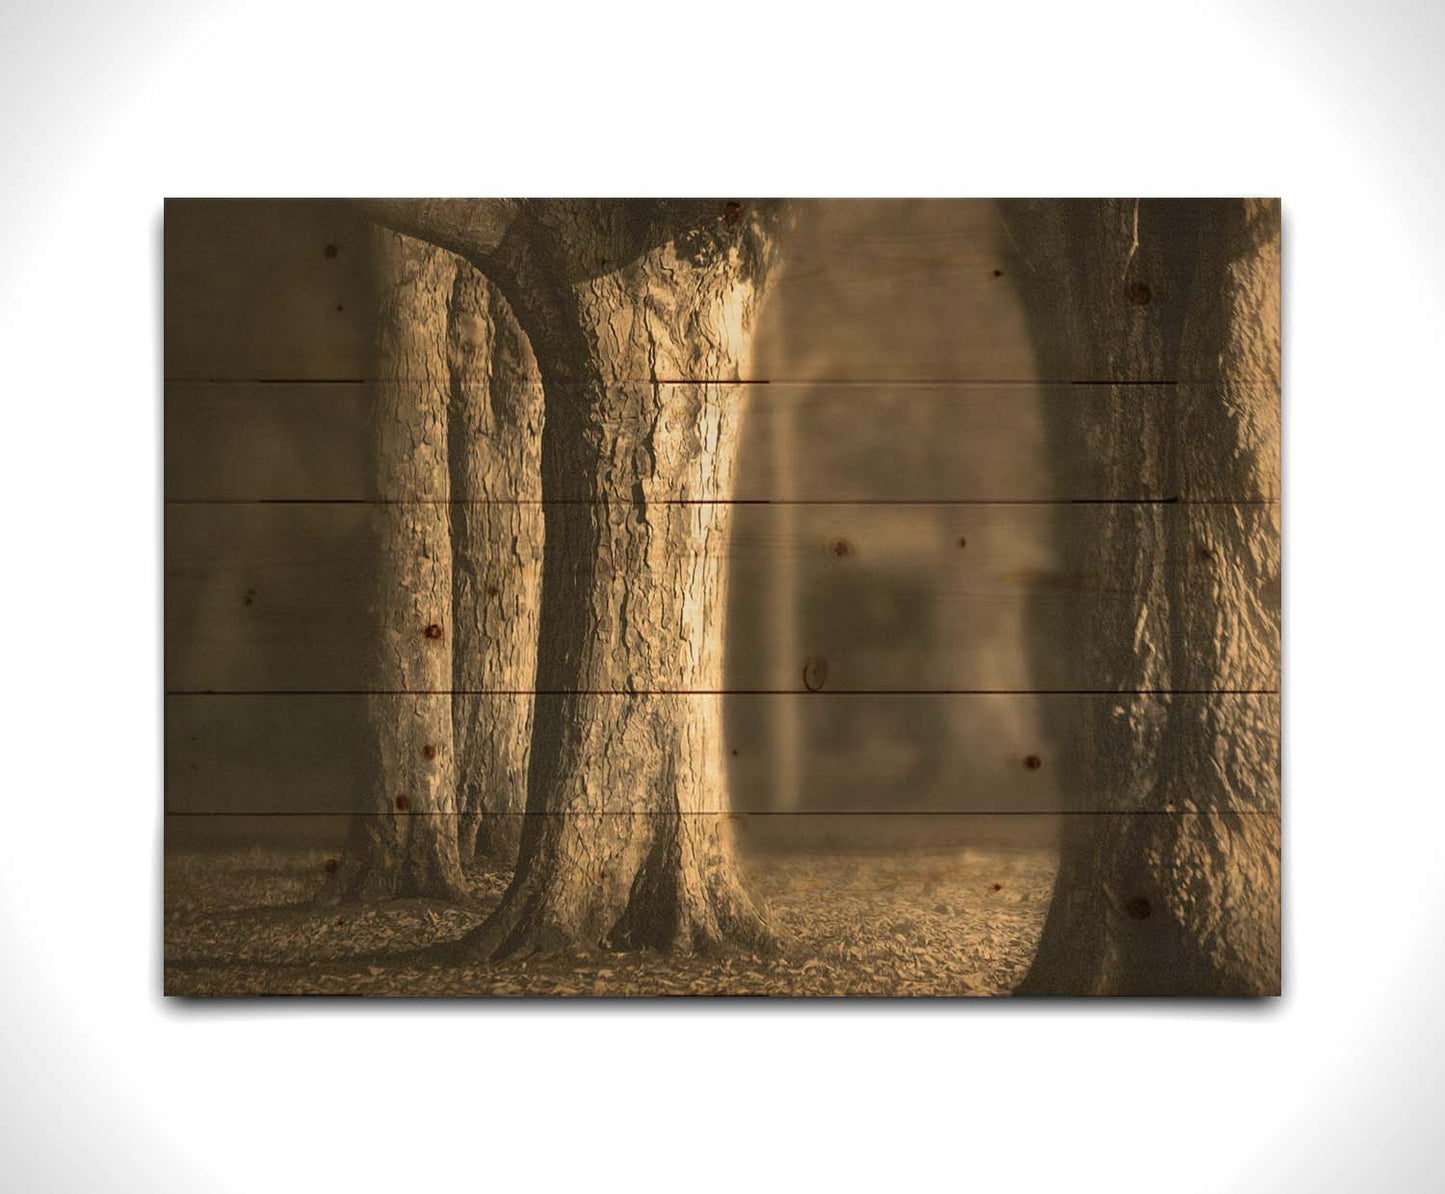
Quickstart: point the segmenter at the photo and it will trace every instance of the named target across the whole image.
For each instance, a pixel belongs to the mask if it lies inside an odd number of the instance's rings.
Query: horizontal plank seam
[[[987,689],[943,688],[913,689],[788,689],[601,689],[551,690],[529,689],[490,690],[462,689],[415,690],[405,689],[167,689],[165,695],[180,697],[213,696],[520,696],[762,696],[795,695],[811,697],[834,696],[917,696],[935,695],[1032,696],[1279,696],[1279,688],[1192,689]]]
[[[983,388],[1058,386],[1129,388],[1179,386],[1220,386],[1276,389],[1281,384],[1273,378],[1240,379],[1211,376],[1198,378],[1099,379],[951,378],[797,378],[791,377],[760,379],[709,378],[619,378],[605,384],[610,386],[629,385],[769,386],[854,388],[859,387],[919,388],[934,387]],[[251,377],[241,378],[186,376],[168,376],[163,380],[166,385],[258,386],[263,385],[331,386],[408,382],[434,385],[434,379],[419,374],[415,378],[337,377],[314,378],[298,377]],[[562,383],[562,388],[571,388],[578,383]]]
[[[649,498],[643,504],[651,506],[899,506],[937,507],[962,506],[1167,506],[1272,507],[1280,504],[1280,498],[1242,499],[1210,498],[1188,498],[1175,496],[1160,498],[974,498],[928,499],[909,498],[821,499],[741,498],[727,499]],[[372,506],[376,507],[445,505],[450,506],[587,506],[635,504],[637,499],[619,496],[615,501],[591,498],[517,499],[500,498],[480,499],[404,498],[389,499],[351,498],[165,498],[165,505],[185,507],[214,506],[230,507],[287,505],[308,506]]]
[[[685,810],[666,812],[651,810],[614,810],[580,813],[518,812],[509,813],[491,812],[485,816],[587,818],[620,816],[633,817],[666,817],[689,816],[716,817],[880,817],[1036,816],[1041,817],[1070,816],[1280,816],[1279,809],[1162,810],[1146,809],[1122,810],[833,810],[786,811],[782,810],[733,810],[716,811]],[[350,810],[325,812],[289,810],[283,811],[167,811],[167,817],[340,817],[363,816],[388,817],[461,817],[469,814],[457,812],[408,810],[391,812]]]

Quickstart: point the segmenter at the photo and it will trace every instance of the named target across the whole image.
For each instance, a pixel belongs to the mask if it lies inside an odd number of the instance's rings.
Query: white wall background
[[[1210,4],[849,5],[620,3],[110,3],[19,0],[0,12],[0,441],[4,454],[4,825],[0,853],[0,1185],[16,1190],[258,1191],[451,1188],[804,1189],[1421,1190],[1438,1187],[1445,971],[1445,806],[1439,747],[1442,384],[1438,348],[1445,323],[1443,9],[1424,0]],[[1279,194],[1285,198],[1287,321],[1287,997],[1259,1005],[365,1005],[354,1003],[163,1004],[159,992],[159,225],[161,196],[366,193]]]

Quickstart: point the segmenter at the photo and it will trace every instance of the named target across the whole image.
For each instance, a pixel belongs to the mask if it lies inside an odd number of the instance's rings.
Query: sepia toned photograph
[[[1281,205],[1276,199],[170,199],[164,211],[164,992],[179,996],[1274,996],[1281,992]]]
[[[1445,809],[1434,767],[1445,659],[1437,554],[1445,409],[1432,370],[1445,314],[1445,7],[1416,0],[966,5],[552,3],[15,0],[0,33],[0,340],[3,344],[7,830],[0,845],[0,1194],[408,1194],[435,1191],[738,1194],[1436,1194],[1442,1186]]]

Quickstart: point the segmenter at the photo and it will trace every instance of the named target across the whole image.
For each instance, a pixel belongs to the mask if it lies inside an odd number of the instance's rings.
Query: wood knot
[[[491,597],[497,597],[500,593],[500,589],[494,585],[489,585],[487,588],[487,594]]]
[[[1130,285],[1127,293],[1130,304],[1141,307],[1150,304],[1152,297],[1152,292],[1149,286],[1141,281],[1137,281]]]
[[[828,664],[826,658],[821,656],[810,656],[805,660],[802,670],[802,678],[805,688],[811,692],[816,692],[822,689],[827,679],[828,673]]]
[[[1147,898],[1140,896],[1129,899],[1124,905],[1124,909],[1128,916],[1136,920],[1144,920],[1150,917],[1152,910],[1150,902]]]
[[[957,545],[961,550],[967,547],[967,538],[961,535],[957,540]]]
[[[1200,545],[1197,549],[1197,557],[1202,562],[1212,562],[1214,559],[1214,552],[1212,548],[1207,545]]]
[[[421,752],[424,758],[430,760],[435,759],[437,752],[436,747],[430,744],[426,744],[422,748]]]
[[[327,243],[324,248],[324,256],[328,259],[333,259],[337,257],[339,253],[339,247],[334,243]]]
[[[404,793],[395,797],[395,807],[400,811],[405,811],[409,809],[410,805],[409,799]]]
[[[845,558],[853,554],[853,547],[845,538],[839,538],[829,544],[829,552],[836,558]]]
[[[992,891],[997,892],[1001,892],[1003,885],[1000,883],[996,882],[992,884]]]
[[[242,598],[242,604],[247,607],[252,606],[256,595],[256,590],[252,588],[246,590]]]
[[[1043,766],[1043,760],[1038,754],[1030,754],[1024,758],[1023,763],[1024,767],[1031,771],[1037,771]]]
[[[441,627],[437,624],[433,623],[426,626],[424,632],[424,636],[428,639],[439,639],[442,635]]]
[[[339,860],[333,857],[330,857],[324,860],[323,866],[324,870],[329,873],[335,873],[339,867]]]
[[[992,277],[996,279],[1003,277],[1003,270],[995,268],[992,272]]]

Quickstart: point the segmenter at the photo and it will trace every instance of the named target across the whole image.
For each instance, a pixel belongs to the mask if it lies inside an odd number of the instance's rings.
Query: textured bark
[[[1079,635],[1103,686],[1119,693],[1099,722],[1090,806],[1065,819],[1059,878],[1036,958],[1022,993],[1267,995],[1280,989],[1278,709],[1272,697],[1184,695],[1241,689],[1274,672],[1279,643],[1279,216],[1276,202],[1009,203],[1004,210],[1042,372],[1051,379],[1179,382],[1175,407],[1153,408],[1126,384],[1114,385],[1113,428],[1052,427],[1062,453],[1093,433],[1116,450],[1098,457],[1100,492],[1138,492],[1141,477],[1160,504],[1117,505],[1104,542],[1059,544],[1070,567],[1101,569],[1136,599],[1107,614],[1102,604],[1082,613]],[[1181,500],[1188,517],[1165,522],[1163,504]]]
[[[452,589],[447,446],[448,372],[446,322],[457,262],[450,254],[389,231],[378,230],[373,241],[379,292],[374,466],[381,524],[380,563],[372,599],[376,622],[375,694],[368,697],[375,785],[367,800],[372,811],[354,816],[333,891],[342,900],[422,896],[456,899],[466,895],[456,842],[455,760],[451,717],[452,657]]]
[[[483,204],[476,243],[467,248],[465,214],[449,211],[443,234],[504,290],[535,350],[546,394],[542,463],[546,545],[528,810],[516,875],[497,913],[458,949],[471,955],[631,946],[684,950],[768,939],[765,921],[737,880],[728,834],[721,705],[725,551],[741,395],[739,384],[771,255],[776,210],[718,202],[562,201],[522,205],[499,240]],[[425,234],[425,209],[392,214]]]
[[[541,504],[540,451],[543,410],[541,381],[531,349],[502,294],[471,265],[460,261],[451,295],[448,336],[452,400],[449,425],[453,569],[453,720],[457,766],[457,799],[461,814],[458,845],[464,863],[476,855],[510,868],[516,860],[526,800],[527,764],[531,737],[544,533]]]

